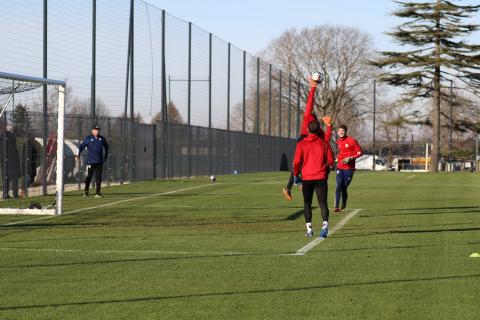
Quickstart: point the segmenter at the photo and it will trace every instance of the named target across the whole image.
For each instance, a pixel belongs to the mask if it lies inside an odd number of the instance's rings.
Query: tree
[[[17,136],[22,137],[26,137],[26,132],[27,128],[31,128],[31,122],[28,115],[29,111],[28,107],[24,104],[18,103],[15,107],[12,113],[12,117],[13,129]]]
[[[375,69],[367,63],[374,58],[373,46],[370,36],[355,28],[349,27],[324,25],[300,30],[292,29],[285,32],[278,38],[272,41],[268,47],[261,53],[263,57],[286,72],[286,79],[289,73],[301,83],[301,102],[303,107],[305,103],[309,87],[307,81],[306,76],[316,71],[324,73],[325,79],[317,89],[316,102],[316,112],[317,116],[330,115],[335,123],[345,122],[353,129],[360,123],[366,114],[365,107],[370,98],[371,79],[375,77]],[[282,95],[284,100],[288,90],[283,90]],[[274,73],[274,82],[279,77]]]
[[[183,118],[181,116],[175,104],[171,101],[167,104],[167,115],[168,121],[169,123],[180,124],[184,124]],[[154,124],[162,122],[162,112],[160,110],[152,119],[150,124]]]
[[[405,2],[397,1],[400,8],[392,14],[408,21],[395,27],[393,31],[387,33],[402,45],[410,46],[411,50],[399,52],[389,51],[381,52],[382,57],[371,63],[377,67],[392,69],[388,72],[386,71],[380,76],[382,80],[392,85],[407,88],[406,95],[411,100],[427,98],[433,98],[431,120],[433,133],[432,162],[431,171],[437,172],[440,153],[440,145],[442,82],[455,80],[465,86],[465,90],[476,91],[480,86],[480,62],[479,45],[470,44],[459,38],[467,35],[479,29],[480,25],[465,23],[461,20],[469,18],[480,9],[480,5],[472,6],[460,6],[446,0],[437,0],[424,2]]]

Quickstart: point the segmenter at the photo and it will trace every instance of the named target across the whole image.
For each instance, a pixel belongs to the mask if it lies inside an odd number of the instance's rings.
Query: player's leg
[[[101,196],[101,189],[102,175],[103,165],[101,164],[96,164],[94,167],[95,172],[96,190],[96,195],[94,196]]]
[[[334,211],[336,212],[340,212],[339,206],[340,204],[340,199],[342,194],[343,188],[343,170],[337,170],[336,173],[336,181],[335,200],[335,206]]]
[[[328,236],[328,231],[329,211],[327,202],[328,194],[328,186],[326,178],[325,180],[318,180],[315,186],[315,192],[317,196],[318,203],[321,210],[322,218],[323,222],[322,225],[322,229],[320,233],[320,237],[325,238]]]
[[[343,178],[344,187],[342,191],[342,204],[340,208],[342,210],[344,210],[346,207],[348,196],[348,194],[347,189],[351,182],[353,178],[354,170],[345,170],[344,173],[344,180]]]
[[[87,176],[85,182],[84,197],[88,196],[90,184],[94,173],[94,169],[93,169],[92,165],[87,165]]]
[[[315,190],[313,181],[308,181],[303,181],[303,186],[302,191],[304,199],[304,214],[307,231],[306,235],[309,237],[313,235],[312,224],[312,210],[311,208],[313,196]]]
[[[315,191],[317,198],[323,221],[327,221],[328,223],[329,217],[329,212],[327,200],[328,192],[328,187],[327,180],[318,180],[316,184],[315,185]]]

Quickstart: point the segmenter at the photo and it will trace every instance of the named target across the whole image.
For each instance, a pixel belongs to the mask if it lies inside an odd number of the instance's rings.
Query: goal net
[[[64,124],[65,91],[66,83],[61,81],[0,72],[0,171],[1,175],[0,188],[0,214],[60,215],[62,211],[64,182]]]

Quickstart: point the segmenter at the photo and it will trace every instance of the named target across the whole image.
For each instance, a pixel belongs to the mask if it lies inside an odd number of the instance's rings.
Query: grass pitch
[[[218,183],[212,184],[205,178],[137,183],[104,189],[105,199],[82,198],[80,192],[66,193],[64,216],[56,217],[0,216],[0,319],[399,319],[478,319],[480,312],[480,258],[469,258],[473,252],[480,252],[480,175],[468,173],[377,173],[357,172],[349,189],[349,209],[340,214],[331,213],[330,223],[332,228],[354,209],[363,209],[337,232],[302,256],[290,256],[311,241],[304,236],[303,203],[300,192],[294,191],[294,201],[286,202],[280,193],[288,177],[288,173],[270,173],[218,177]],[[314,232],[318,236],[321,220],[318,207],[314,212]],[[332,174],[329,191],[330,207],[333,207],[334,179]]]

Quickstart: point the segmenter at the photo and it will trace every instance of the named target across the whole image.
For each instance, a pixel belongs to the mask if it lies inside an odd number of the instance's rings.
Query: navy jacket
[[[80,144],[78,156],[83,150],[83,149],[87,148],[87,165],[96,164],[101,164],[107,159],[109,147],[105,137],[99,134],[96,138],[92,133],[85,138],[85,140]],[[105,149],[105,153],[103,153],[103,148]]]

